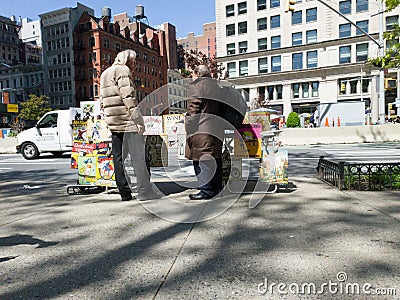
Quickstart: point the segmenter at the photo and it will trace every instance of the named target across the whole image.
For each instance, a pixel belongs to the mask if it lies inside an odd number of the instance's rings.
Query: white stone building
[[[272,108],[279,109],[286,117],[292,110],[299,113],[312,112],[317,104],[349,100],[365,101],[366,105],[372,108],[373,121],[378,119],[379,71],[367,62],[368,57],[378,57],[378,45],[344,18],[316,0],[297,0],[294,11],[285,13],[285,0],[216,0],[217,48],[217,59],[225,65],[229,73],[229,80],[239,88],[244,88],[248,93],[249,101],[265,96]],[[365,0],[326,1],[368,33],[375,41],[379,39],[379,1]],[[383,14],[383,31],[390,30],[392,23],[398,23],[400,9]],[[393,91],[387,89],[385,108],[394,98]],[[390,71],[384,76],[397,78],[395,73],[391,75]]]

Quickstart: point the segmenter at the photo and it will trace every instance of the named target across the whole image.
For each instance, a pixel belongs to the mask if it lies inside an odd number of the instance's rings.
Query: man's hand
[[[143,134],[145,130],[145,126],[141,125],[137,125],[138,129],[138,133],[141,134]]]

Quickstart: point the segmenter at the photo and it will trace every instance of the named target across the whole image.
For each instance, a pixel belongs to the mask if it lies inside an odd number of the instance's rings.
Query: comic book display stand
[[[86,113],[84,108],[84,118],[75,120],[71,123],[73,135],[73,145],[71,157],[71,168],[77,169],[78,175],[78,179],[76,184],[67,186],[67,193],[71,195],[108,191],[116,188],[114,166],[111,151],[111,133],[108,128],[105,121],[99,115],[95,116]],[[146,137],[145,151],[146,157],[150,167],[168,167],[168,159],[177,161],[184,158],[184,151],[186,136],[184,125],[184,114],[173,114],[175,115],[151,116],[143,116],[146,130],[144,134]],[[128,158],[125,170],[133,183],[135,181],[133,169],[129,164]]]
[[[280,148],[279,137],[281,130],[270,130],[268,115],[260,116],[259,112],[255,118],[251,114],[246,119],[249,124],[244,124],[237,130],[225,131],[224,148],[222,162],[223,181],[227,184],[227,190],[232,193],[239,193],[235,191],[235,185],[240,185],[238,181],[247,181],[245,190],[240,193],[275,193],[282,187],[288,184],[288,151]],[[91,114],[96,108],[83,108],[83,118],[74,120],[72,124],[73,140],[73,145],[71,157],[71,168],[77,169],[78,180],[76,184],[67,186],[67,193],[71,195],[78,194],[86,194],[105,191],[116,188],[113,162],[111,152],[111,134],[104,119],[95,114]],[[185,159],[185,148],[186,136],[183,113],[159,116],[144,116],[146,141],[146,155],[150,167],[167,167],[169,162],[176,162],[180,159]],[[243,176],[243,161],[256,161],[257,176]],[[249,182],[255,182],[258,188],[249,190],[247,184]],[[130,171],[126,168],[128,177],[132,175]],[[135,181],[133,176],[130,181]]]
[[[244,124],[235,131],[226,131],[224,143],[225,147],[223,154],[223,179],[229,192],[233,193],[244,194],[256,193],[265,194],[278,192],[282,188],[286,188],[288,184],[288,151],[281,148],[281,143],[278,138],[282,130],[270,130],[269,121],[269,114],[262,112],[257,112],[253,115],[250,111],[246,117],[248,124]],[[253,172],[247,176],[243,176],[244,171],[243,166],[243,161],[252,162],[256,161],[257,177]],[[235,189],[235,185],[245,187],[240,190]],[[251,169],[251,165],[249,165],[249,170]]]

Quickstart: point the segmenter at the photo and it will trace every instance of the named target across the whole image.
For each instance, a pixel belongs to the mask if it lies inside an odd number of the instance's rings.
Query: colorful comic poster
[[[81,101],[80,103],[80,107],[82,110],[83,114],[82,119],[86,120],[92,118],[94,118],[100,115],[100,103],[97,101]]]
[[[259,124],[242,124],[235,134],[234,145],[234,152],[235,156],[239,157],[243,157],[260,158],[261,156],[261,146],[262,142],[261,138],[262,126]]]
[[[144,123],[145,127],[145,130],[144,135],[162,135],[163,133],[163,117],[161,116],[143,116]]]
[[[152,167],[164,167],[168,166],[168,152],[165,140],[167,138],[159,135],[151,135],[146,137],[146,141],[145,145],[146,149],[146,158],[151,168]]]
[[[79,142],[86,141],[87,131],[87,127],[86,129],[87,123],[88,122],[81,120],[73,120],[72,123],[72,131],[73,141],[77,141]]]
[[[86,138],[87,136],[87,141],[91,143],[95,143],[105,141],[110,141],[111,139],[111,133],[109,129],[108,128],[106,121],[103,119],[91,119],[87,120],[87,131]]]
[[[260,180],[264,182],[280,184],[288,184],[288,151],[279,149],[278,153],[268,153],[267,151],[263,151],[263,155],[262,160],[260,166]]]
[[[249,122],[252,124],[260,124],[262,128],[261,130],[264,131],[269,131],[271,130],[270,123],[270,114],[266,112],[262,111],[250,111],[248,114]]]
[[[178,147],[178,140],[179,142],[178,136],[181,135],[186,135],[184,120],[185,117],[184,114],[171,114],[169,115],[163,115],[163,119],[164,131],[168,138],[168,148],[172,148],[177,149]]]
[[[96,181],[96,156],[79,156],[78,159],[78,180],[79,184],[86,184],[95,185]]]
[[[106,156],[102,155],[98,155],[97,158],[96,179],[96,185],[101,186],[103,186],[116,187],[115,176],[113,160],[113,158],[111,157]]]

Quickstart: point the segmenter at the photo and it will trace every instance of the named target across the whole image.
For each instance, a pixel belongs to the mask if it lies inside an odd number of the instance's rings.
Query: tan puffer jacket
[[[143,118],[137,105],[134,88],[132,82],[132,77],[130,69],[125,65],[126,61],[122,64],[116,62],[102,73],[100,81],[100,103],[105,115],[106,121],[111,132],[137,132],[138,129],[137,125],[144,125]]]

